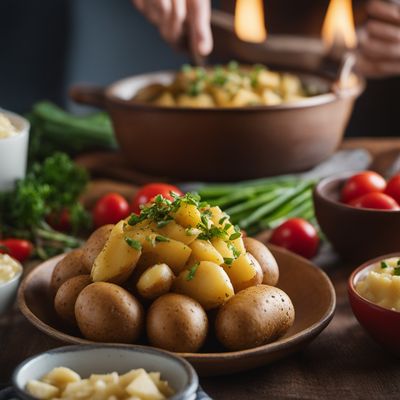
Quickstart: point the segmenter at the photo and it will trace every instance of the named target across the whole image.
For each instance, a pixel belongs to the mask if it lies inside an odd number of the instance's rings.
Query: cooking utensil
[[[228,352],[216,343],[212,344],[201,353],[183,353],[177,354],[187,359],[202,376],[229,374],[250,369],[271,363],[303,348],[319,334],[329,323],[333,316],[336,302],[335,291],[327,275],[309,261],[283,249],[273,246],[269,246],[280,267],[280,281],[278,286],[289,295],[294,305],[296,316],[294,324],[286,335],[272,343],[252,349],[233,352]],[[60,255],[43,263],[36,268],[24,279],[19,290],[18,303],[21,311],[31,323],[48,335],[64,342],[83,344],[93,343],[83,338],[77,330],[66,330],[55,314],[53,306],[53,301],[49,293],[49,287],[52,273],[56,264],[64,255]]]
[[[364,81],[359,79],[354,87],[332,92],[328,92],[334,80],[321,77],[317,73],[300,75],[306,82],[325,89],[328,93],[281,105],[222,109],[214,108],[195,109],[191,108],[165,107],[136,103],[130,100],[140,88],[156,82],[168,84],[173,78],[173,72],[160,72],[131,77],[115,83],[106,88],[95,88],[84,86],[76,86],[71,89],[71,97],[78,102],[106,108],[110,114],[121,150],[132,167],[148,174],[185,180],[228,181],[240,180],[305,170],[321,162],[334,152],[340,143],[355,101],[364,88]]]

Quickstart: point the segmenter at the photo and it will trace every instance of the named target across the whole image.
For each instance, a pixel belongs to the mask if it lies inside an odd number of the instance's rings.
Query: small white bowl
[[[0,113],[5,115],[17,129],[19,133],[17,135],[6,138],[0,138],[0,191],[10,190],[14,187],[16,180],[25,178],[27,160],[30,124],[26,119],[14,113],[4,110],[0,108]]]
[[[15,276],[10,280],[6,282],[0,282],[0,315],[6,312],[9,308],[14,302],[22,275],[23,271],[22,264],[21,267]]]
[[[177,393],[169,400],[196,400],[196,393],[199,387],[198,377],[192,366],[184,359],[167,352],[142,346],[108,345],[80,345],[63,347],[45,352],[26,360],[15,369],[12,380],[14,389],[20,398],[26,400],[35,400],[25,390],[26,385],[30,379],[39,379],[55,367],[68,367],[75,371],[83,378],[88,377],[93,373],[100,374],[115,372],[120,374],[125,373],[132,369],[143,368],[149,372],[153,371],[161,373],[162,379],[167,381]]]

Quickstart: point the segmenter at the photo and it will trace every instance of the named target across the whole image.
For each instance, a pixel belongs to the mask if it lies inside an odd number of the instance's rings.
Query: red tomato
[[[70,217],[69,211],[67,209],[63,209],[58,215],[56,214],[51,214],[46,217],[46,221],[48,222],[51,227],[58,231],[65,232],[67,232],[71,230],[71,226]]]
[[[365,195],[351,201],[349,205],[359,208],[363,208],[383,210],[399,210],[400,208],[397,202],[391,197],[383,193],[369,193]]]
[[[360,197],[368,193],[375,192],[383,192],[386,187],[386,182],[384,178],[380,175],[374,172],[370,171],[366,171],[357,174],[348,179],[343,188],[341,194],[341,199],[344,203],[348,203],[352,200]]]
[[[293,218],[286,221],[274,230],[270,239],[271,243],[285,248],[307,258],[311,258],[315,256],[317,252],[319,244],[319,238],[316,229],[306,220],[299,218]]]
[[[169,192],[174,192],[180,196],[184,194],[179,189],[172,185],[161,183],[151,183],[141,187],[136,194],[132,200],[130,207],[132,212],[136,214],[140,214],[140,206],[148,203],[153,200],[156,196],[161,194],[165,199],[174,200]]]
[[[386,187],[385,194],[389,195],[391,197],[399,204],[400,204],[400,174],[393,176],[388,182]]]
[[[93,219],[96,227],[102,226],[106,224],[114,224],[125,218],[129,216],[130,212],[128,202],[120,194],[116,193],[109,193],[98,200],[93,210]]]
[[[31,256],[33,251],[33,247],[32,243],[26,240],[13,238],[10,238],[0,241],[0,253],[4,253],[8,254],[15,259],[21,262],[25,261]]]

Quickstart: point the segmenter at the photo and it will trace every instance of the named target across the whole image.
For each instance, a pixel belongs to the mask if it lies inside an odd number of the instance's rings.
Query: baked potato
[[[198,302],[191,298],[180,294],[169,293],[158,298],[151,306],[148,312],[146,326],[148,339],[152,345],[167,350],[177,352],[197,352],[203,344],[206,338],[208,330],[208,321],[207,316],[204,310]]]
[[[293,324],[295,315],[293,304],[287,294],[278,288],[266,285],[259,285],[250,287],[239,292],[225,303],[218,312],[215,324],[216,335],[221,344],[229,350],[240,350],[252,348],[269,343],[284,335]]]
[[[142,332],[144,324],[144,314],[142,306],[137,299],[124,289],[117,285],[112,283],[102,282],[96,282],[85,287],[80,293],[75,304],[75,315],[80,330],[85,338],[97,342],[126,343],[134,343],[139,337]]]
[[[82,249],[83,253],[82,261],[89,274],[90,273],[95,260],[104,247],[109,237],[114,225],[108,224],[99,228],[92,233],[86,242]]]
[[[87,286],[92,283],[90,275],[79,275],[69,279],[62,284],[58,290],[55,297],[54,302],[54,306],[57,313],[63,320],[68,322],[71,324],[76,325],[75,310],[75,303],[78,296],[81,291]]]
[[[51,290],[54,296],[56,294],[61,285],[69,279],[75,276],[87,274],[87,270],[83,263],[83,253],[82,249],[76,249],[66,254],[65,257],[60,260],[55,267],[52,274],[50,286]]]

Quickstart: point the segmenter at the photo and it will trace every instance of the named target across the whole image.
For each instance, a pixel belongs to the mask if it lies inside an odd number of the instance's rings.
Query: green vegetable
[[[155,241],[160,242],[168,242],[170,241],[167,237],[159,235],[158,234],[155,238]]]
[[[31,123],[29,154],[30,162],[41,160],[57,151],[62,151],[72,155],[92,149],[104,148],[105,149],[116,149],[116,143],[111,122],[109,116],[105,112],[91,114],[84,116],[76,116],[66,112],[52,103],[44,101],[36,104],[29,115],[27,116]]]
[[[187,274],[186,280],[189,281],[193,280],[196,272],[200,264],[198,261],[197,263],[192,266],[189,270],[188,275]]]
[[[381,264],[381,269],[385,269],[388,268],[388,264],[384,261],[382,261]]]
[[[400,267],[398,267],[394,268],[394,270],[393,275],[396,276],[400,276]]]
[[[36,246],[37,254],[43,259],[82,245],[81,241],[75,238],[56,231],[49,226],[45,219],[51,215],[59,215],[62,210],[68,210],[73,231],[75,234],[83,229],[87,229],[90,225],[90,217],[79,202],[78,198],[86,186],[88,179],[87,172],[75,164],[66,154],[57,153],[41,162],[32,164],[28,171],[25,179],[17,182],[15,189],[9,192],[0,193],[0,236],[5,237],[15,237],[31,240]]]
[[[127,244],[132,248],[138,251],[141,250],[142,247],[140,242],[129,237],[125,237],[124,239]]]

